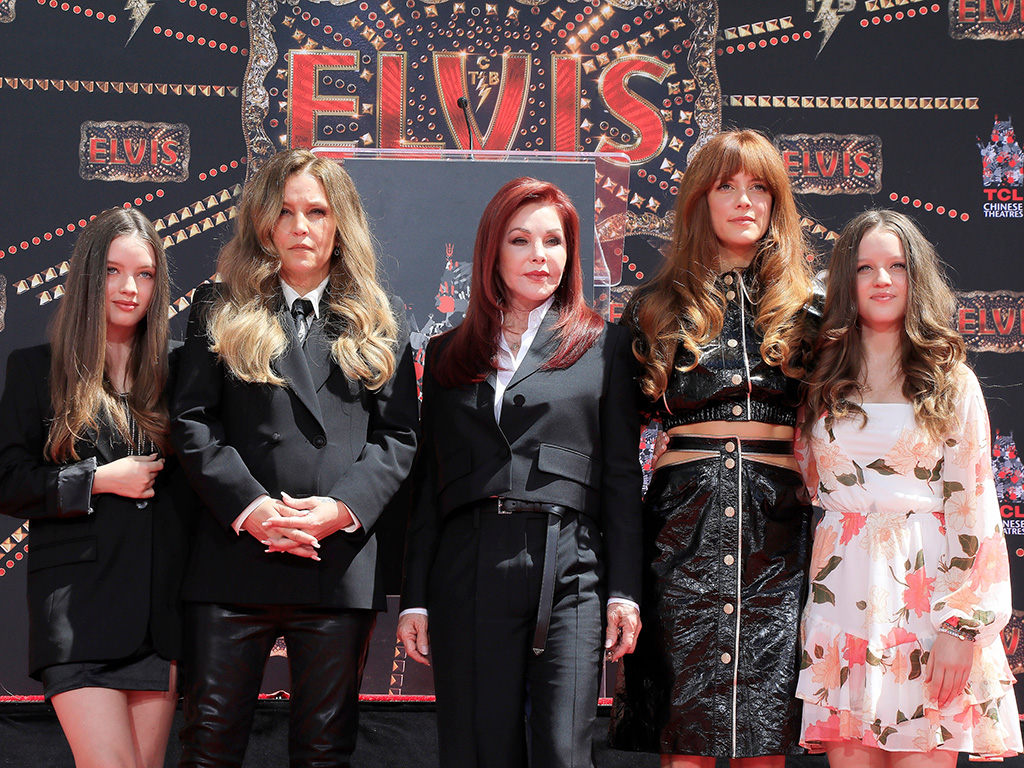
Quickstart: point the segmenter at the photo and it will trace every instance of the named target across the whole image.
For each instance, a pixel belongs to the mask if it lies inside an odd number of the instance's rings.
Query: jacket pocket
[[[95,561],[97,556],[97,546],[95,537],[91,536],[29,547],[27,571],[32,572],[42,569],[62,565]]]
[[[588,456],[573,450],[550,444],[541,444],[538,455],[538,467],[540,471],[561,476],[592,488],[596,488],[595,479],[595,469],[593,460]]]

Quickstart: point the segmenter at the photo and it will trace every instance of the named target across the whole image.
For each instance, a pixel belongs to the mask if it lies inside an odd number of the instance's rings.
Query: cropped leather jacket
[[[692,354],[679,345],[664,397],[654,404],[654,415],[661,419],[663,428],[667,430],[676,426],[711,421],[752,421],[775,425],[794,426],[799,399],[799,381],[786,376],[779,367],[767,364],[761,357],[762,334],[756,330],[756,286],[751,285],[753,275],[739,270],[717,276],[716,280],[727,301],[721,334],[703,346],[698,366],[683,372],[679,367],[692,362]],[[819,327],[824,296],[824,288],[816,282],[814,298],[805,308],[806,337],[811,340]]]

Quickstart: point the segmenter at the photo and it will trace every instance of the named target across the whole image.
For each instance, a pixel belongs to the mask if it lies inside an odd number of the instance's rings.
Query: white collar
[[[281,285],[286,306],[290,308],[296,299],[303,298],[311,300],[315,317],[319,318],[319,305],[329,280],[329,275],[317,286],[305,295],[300,295],[295,289],[285,282],[283,278],[278,278]]]

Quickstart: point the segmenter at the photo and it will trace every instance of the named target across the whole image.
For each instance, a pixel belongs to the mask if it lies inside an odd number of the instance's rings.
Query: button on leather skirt
[[[798,624],[806,590],[811,509],[798,472],[745,458],[737,443],[723,440],[718,456],[664,467],[656,471],[644,503],[645,576],[642,610],[643,626],[636,651],[621,663],[613,706],[610,741],[617,748],[673,754],[742,757],[800,752],[801,709],[795,691],[799,663]]]

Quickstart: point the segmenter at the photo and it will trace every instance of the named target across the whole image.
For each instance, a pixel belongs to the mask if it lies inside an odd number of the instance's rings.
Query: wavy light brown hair
[[[867,415],[858,403],[861,394],[864,354],[858,318],[856,282],[859,244],[868,233],[879,229],[894,234],[900,241],[908,273],[908,295],[900,355],[904,396],[913,404],[916,420],[935,439],[940,439],[957,425],[955,410],[961,386],[960,373],[966,359],[964,340],[952,325],[957,303],[937,253],[911,218],[897,212],[886,210],[867,210],[849,221],[836,242],[828,266],[827,293],[821,330],[811,354],[814,364],[806,386],[805,430],[810,430],[821,415],[827,413],[826,426],[830,428],[834,420],[856,416],[866,425]]]
[[[272,233],[281,211],[286,180],[298,174],[309,174],[320,182],[337,224],[335,244],[325,296],[328,303],[328,327],[338,334],[332,343],[332,356],[344,373],[376,390],[392,376],[396,363],[398,325],[387,296],[378,281],[376,257],[363,207],[351,178],[336,161],[320,157],[306,149],[292,149],[275,154],[247,183],[243,190],[234,237],[222,248],[217,266],[223,286],[211,309],[208,324],[211,350],[219,355],[232,373],[242,381],[282,386],[287,382],[274,371],[271,363],[286,351],[289,339],[278,318],[283,299],[279,282],[280,260],[272,241]]]
[[[752,130],[732,130],[718,134],[696,153],[684,174],[676,203],[673,235],[665,263],[657,276],[634,296],[623,317],[634,332],[634,353],[642,365],[641,388],[652,400],[664,395],[680,343],[691,357],[681,370],[692,370],[700,361],[700,347],[720,335],[727,301],[716,284],[719,243],[713,229],[707,195],[718,183],[742,171],[766,183],[773,200],[770,222],[747,272],[754,276],[752,291],[757,303],[756,326],[762,334],[761,355],[768,364],[781,367],[788,376],[803,376],[804,330],[802,320],[814,287],[810,251],[800,225],[800,217],[780,154],[765,136]]]
[[[115,427],[127,444],[136,449],[125,406],[147,437],[165,454],[170,452],[168,415],[164,392],[168,371],[167,348],[170,293],[167,263],[163,245],[150,220],[133,208],[114,208],[101,213],[81,231],[71,258],[63,296],[50,329],[51,358],[50,393],[53,414],[43,454],[56,463],[80,460],[75,444],[86,438],[86,430],[98,431],[101,420]],[[106,374],[106,311],[107,255],[111,243],[118,237],[138,238],[152,249],[155,266],[155,284],[148,311],[135,330],[128,362],[127,378],[130,388],[124,404]]]
[[[551,311],[559,313],[555,331],[559,343],[542,367],[547,370],[567,368],[579,359],[595,342],[603,330],[604,322],[585,301],[579,247],[579,216],[569,197],[554,184],[529,177],[520,177],[507,182],[488,203],[482,215],[475,240],[470,299],[465,317],[461,324],[449,332],[451,339],[431,362],[433,375],[443,387],[459,387],[483,380],[495,369],[502,309],[508,301],[507,290],[499,271],[500,252],[511,220],[518,210],[529,204],[551,205],[558,213],[564,234],[567,259],[562,278],[554,293],[555,299]]]

